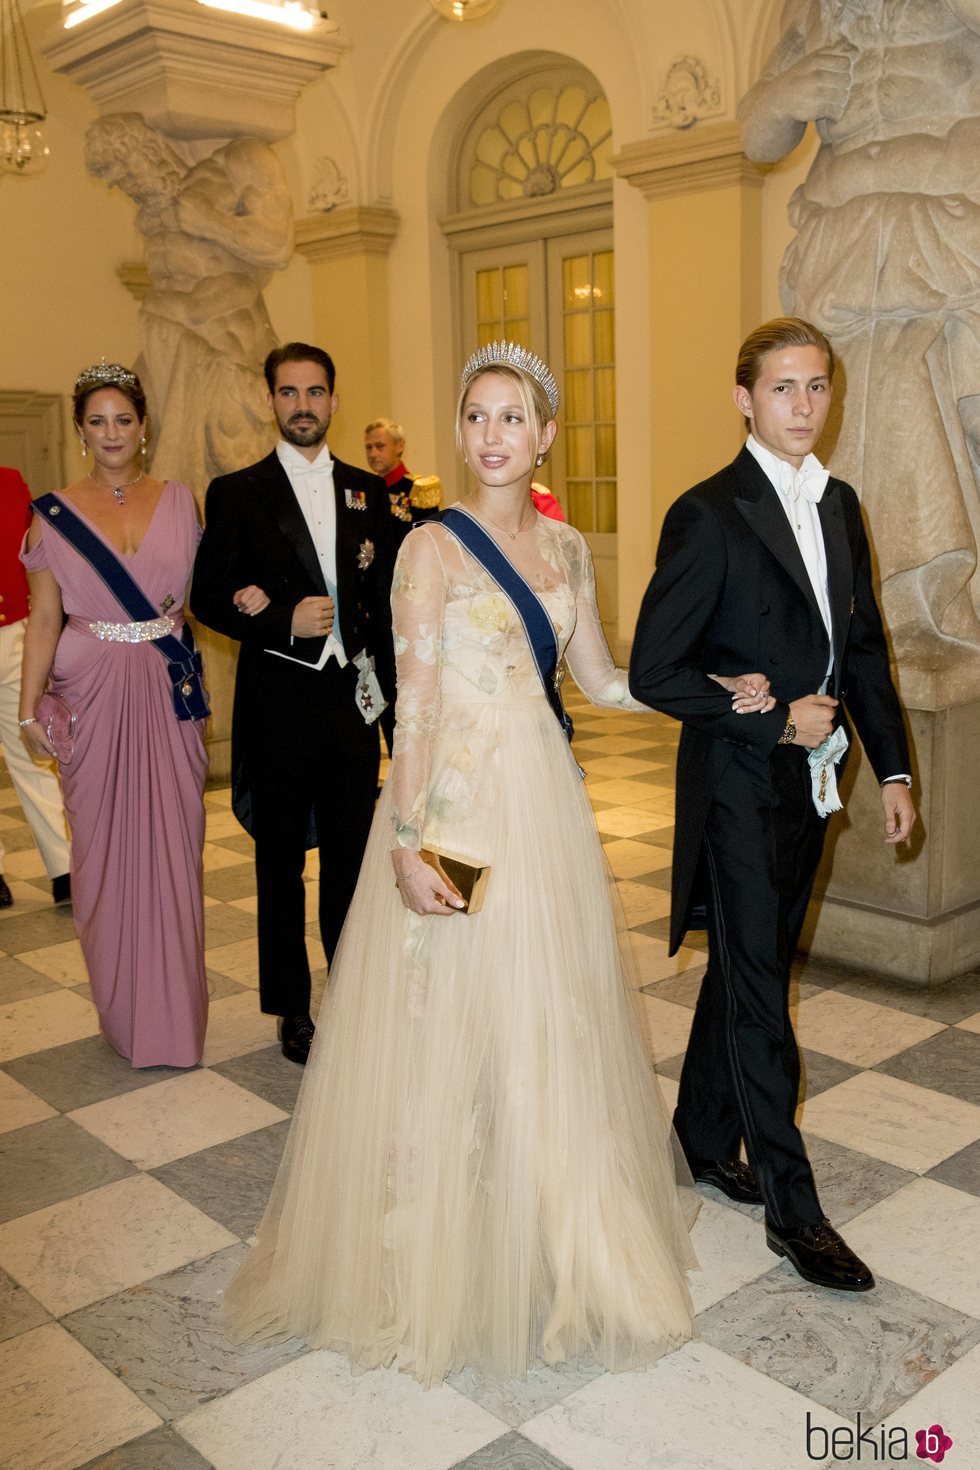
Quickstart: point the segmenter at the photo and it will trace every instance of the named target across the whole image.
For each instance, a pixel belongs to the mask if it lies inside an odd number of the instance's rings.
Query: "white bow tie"
[[[798,471],[784,461],[780,462],[778,491],[793,503],[803,498],[815,504],[819,503],[825,490],[830,473],[815,461],[811,464],[808,457]]]
[[[294,476],[299,476],[312,475],[321,476],[329,474],[333,463],[321,464],[305,463],[302,465],[291,463],[289,467],[289,473]]]

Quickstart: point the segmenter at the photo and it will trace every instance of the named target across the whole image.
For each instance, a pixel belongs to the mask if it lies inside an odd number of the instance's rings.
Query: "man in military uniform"
[[[417,477],[410,474],[403,461],[405,438],[402,426],[387,418],[379,418],[368,425],[365,431],[365,455],[370,468],[385,480],[388,490],[392,515],[401,529],[402,537],[419,521],[437,518],[440,509],[441,485],[438,476]]]

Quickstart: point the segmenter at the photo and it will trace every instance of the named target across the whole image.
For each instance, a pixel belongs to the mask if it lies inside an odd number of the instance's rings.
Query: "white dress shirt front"
[[[312,538],[329,595],[336,601],[337,572],[336,563],[336,508],[332,458],[326,443],[312,462],[307,460],[295,446],[281,439],[276,447],[276,453],[289,481]],[[321,670],[332,656],[342,669],[348,661],[340,637],[339,625],[335,617],[334,630],[327,636],[321,656],[316,663],[310,663],[277,650],[265,650],[314,670]]]
[[[777,491],[780,503],[787,516],[804,563],[830,643],[830,655],[826,677],[820,691],[825,693],[833,665],[833,630],[827,578],[827,560],[818,508],[830,474],[812,453],[806,456],[799,470],[764,447],[750,434],[747,439],[747,447]]]

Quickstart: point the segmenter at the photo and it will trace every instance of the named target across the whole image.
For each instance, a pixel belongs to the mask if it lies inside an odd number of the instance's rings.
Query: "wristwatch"
[[[790,715],[787,719],[785,727],[777,743],[780,745],[789,745],[793,743],[797,736],[797,726]]]

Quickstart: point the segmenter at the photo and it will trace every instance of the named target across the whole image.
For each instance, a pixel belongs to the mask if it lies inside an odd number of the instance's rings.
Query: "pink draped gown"
[[[208,1004],[205,972],[202,873],[204,830],[203,789],[207,766],[203,722],[179,722],[175,716],[166,661],[153,644],[100,641],[87,626],[96,621],[119,623],[131,621],[90,565],[44,521],[41,539],[21,557],[29,571],[50,570],[59,585],[68,620],[56,649],[49,685],[66,699],[77,716],[74,755],[61,769],[66,812],[72,835],[71,875],[74,916],[104,1037],[135,1066],[193,1066],[202,1059]],[[121,559],[151,602],[162,611],[166,602],[179,637],[184,599],[199,535],[193,495],[185,485],[168,481],[143,541],[135,554]],[[98,534],[96,526],[72,505],[82,521]]]

